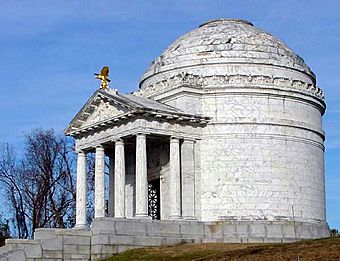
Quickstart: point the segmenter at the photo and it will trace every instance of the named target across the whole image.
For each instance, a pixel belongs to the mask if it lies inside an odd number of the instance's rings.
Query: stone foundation
[[[291,242],[303,239],[311,239],[329,236],[329,227],[325,224],[317,224],[287,221],[279,222],[261,221],[247,222],[229,221],[207,222],[174,220],[170,221],[161,221],[137,219],[96,218],[93,222],[90,229],[37,229],[34,236],[34,240],[26,240],[8,239],[5,246],[0,249],[0,261],[41,260],[96,260],[111,256],[129,249],[153,246],[171,245],[185,243],[204,243],[213,242],[236,243],[248,243]]]

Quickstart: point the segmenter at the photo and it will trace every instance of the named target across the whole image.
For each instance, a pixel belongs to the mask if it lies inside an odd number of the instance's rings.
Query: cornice
[[[115,125],[119,125],[131,120],[139,117],[161,121],[169,121],[178,122],[182,124],[194,124],[203,126],[207,124],[211,117],[204,117],[200,115],[182,114],[178,113],[178,114],[162,112],[149,110],[134,110],[127,113],[115,116],[86,126],[82,128],[74,128],[65,135],[67,135],[75,137],[84,135],[89,133],[98,132],[102,130],[106,129]]]
[[[145,97],[150,97],[170,90],[182,86],[188,86],[196,88],[216,88],[221,87],[225,88],[242,87],[251,87],[271,88],[296,91],[313,97],[324,103],[325,100],[324,93],[318,86],[298,80],[282,77],[272,77],[261,75],[245,75],[241,74],[227,75],[218,75],[208,76],[196,75],[185,73],[179,73],[167,79],[161,79],[145,87],[144,87],[133,94]]]

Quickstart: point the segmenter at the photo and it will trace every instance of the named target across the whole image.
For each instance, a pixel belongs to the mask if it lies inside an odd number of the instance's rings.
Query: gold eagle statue
[[[104,66],[101,71],[100,74],[96,73],[94,74],[96,77],[96,79],[100,79],[101,81],[100,89],[104,89],[108,88],[108,82],[111,82],[111,79],[107,76],[109,76],[109,68],[108,66]]]

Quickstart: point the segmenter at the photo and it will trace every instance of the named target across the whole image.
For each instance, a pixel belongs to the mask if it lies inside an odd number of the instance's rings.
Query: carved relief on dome
[[[324,101],[324,93],[320,88],[314,85],[298,80],[289,79],[289,78],[258,75],[244,75],[240,74],[230,75],[219,75],[207,76],[195,75],[182,72],[167,79],[152,83],[149,86],[145,87],[135,94],[147,97],[167,91],[178,87],[187,86],[195,88],[226,87],[230,86],[245,87],[260,85],[262,87],[272,88],[273,87],[278,88],[295,90],[312,95]]]

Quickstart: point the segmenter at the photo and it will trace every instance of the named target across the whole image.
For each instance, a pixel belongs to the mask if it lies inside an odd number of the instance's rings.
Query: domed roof
[[[268,65],[278,67],[291,69],[303,73],[315,83],[315,75],[305,63],[301,57],[296,54],[281,41],[270,34],[253,26],[253,24],[247,21],[238,19],[220,19],[206,22],[197,28],[187,33],[180,37],[165,50],[159,57],[154,60],[141,79],[141,86],[143,89],[143,81],[157,74],[174,70],[187,70],[189,67],[202,66],[207,69],[210,65],[247,64],[251,64]]]

